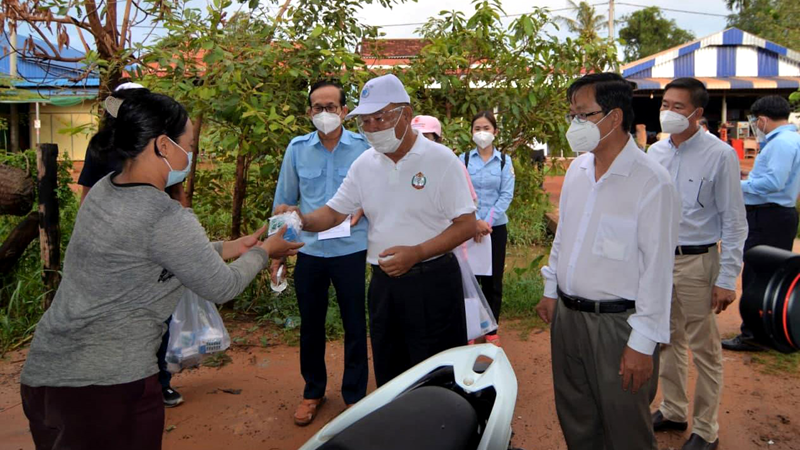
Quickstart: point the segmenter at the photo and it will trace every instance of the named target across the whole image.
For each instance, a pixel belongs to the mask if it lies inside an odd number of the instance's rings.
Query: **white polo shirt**
[[[361,208],[369,221],[367,262],[378,265],[378,255],[390,247],[418,245],[437,236],[447,229],[455,218],[465,214],[473,214],[476,209],[463,173],[463,165],[449,148],[429,140],[417,133],[416,141],[409,152],[396,164],[388,157],[371,148],[363,153],[352,165],[337,192],[327,205],[341,214],[351,214]]]

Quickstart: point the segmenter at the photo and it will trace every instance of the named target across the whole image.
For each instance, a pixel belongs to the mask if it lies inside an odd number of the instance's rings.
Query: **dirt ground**
[[[299,374],[299,348],[268,343],[280,341],[274,329],[261,329],[251,332],[253,323],[237,321],[228,324],[232,336],[247,336],[251,346],[236,345],[228,352],[233,361],[220,368],[203,367],[177,374],[172,385],[181,392],[186,400],[183,405],[166,411],[165,450],[214,450],[226,447],[234,449],[294,450],[345,408],[340,395],[343,350],[340,342],[330,342],[326,358],[329,374],[328,401],[314,423],[306,428],[296,427],[292,421],[292,413],[302,394],[302,380]],[[770,375],[748,355],[725,351],[725,385],[720,412],[720,449],[729,450],[768,448],[775,449],[800,449],[800,378],[786,374]],[[501,327],[503,346],[513,364],[519,384],[512,445],[529,450],[565,449],[555,412],[550,361],[549,331],[523,332],[519,323],[507,323]],[[0,364],[0,450],[34,449],[20,403],[18,378],[27,350],[8,354]],[[687,433],[658,433],[660,449],[679,449],[688,435]],[[738,328],[737,308],[721,314],[719,322],[723,335],[732,335]],[[261,335],[267,338],[268,347],[261,346]],[[692,389],[696,375],[692,368],[690,379]],[[225,393],[222,389],[242,391],[238,394]],[[372,381],[369,390],[375,389]]]
[[[253,323],[236,321],[227,324],[232,336],[246,336],[251,345],[236,345],[228,352],[233,361],[220,368],[203,367],[177,374],[172,385],[182,393],[186,401],[183,405],[166,411],[164,450],[215,450],[223,448],[242,450],[295,450],[345,407],[340,395],[343,350],[341,342],[330,342],[326,356],[329,376],[328,401],[313,424],[305,428],[296,427],[292,421],[293,410],[301,398],[303,385],[299,372],[299,348],[281,344],[274,328],[253,330]],[[764,366],[753,360],[753,355],[724,351],[725,385],[719,413],[721,450],[739,450],[767,448],[800,450],[800,379],[797,374],[765,374]],[[512,322],[502,324],[500,332],[504,347],[514,367],[519,385],[512,445],[529,450],[566,449],[555,413],[550,360],[550,335],[548,330],[520,331],[527,327]],[[34,449],[20,402],[19,377],[27,349],[6,355],[0,362],[0,450]],[[738,304],[718,317],[722,336],[734,335],[739,327]],[[689,431],[658,433],[659,449],[680,449]],[[693,367],[690,372],[690,389],[694,388],[696,373]],[[242,390],[237,394],[227,393],[223,390]],[[261,345],[262,336],[266,338],[267,347]],[[374,380],[368,390],[374,390]]]

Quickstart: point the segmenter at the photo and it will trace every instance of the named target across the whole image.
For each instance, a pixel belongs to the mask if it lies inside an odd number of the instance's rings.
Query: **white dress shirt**
[[[679,192],[682,202],[682,214],[678,237],[678,246],[688,246],[714,244],[721,240],[721,267],[715,285],[724,289],[735,290],[737,278],[742,268],[744,243],[748,233],[746,214],[740,180],[740,168],[736,152],[728,145],[714,136],[703,132],[701,127],[693,136],[676,148],[670,138],[654,143],[649,149],[648,154],[668,170]]]
[[[666,170],[640,150],[632,138],[627,144],[603,176],[595,182],[595,159],[592,153],[581,155],[570,166],[566,174],[560,199],[559,222],[548,264],[541,270],[545,280],[545,296],[557,299],[557,287],[567,294],[598,301],[624,299],[636,301],[636,311],[627,319],[632,329],[628,342],[630,348],[644,354],[652,354],[658,342],[668,343],[670,336],[670,311],[674,257],[680,213],[678,195]]]
[[[380,253],[393,246],[411,246],[420,244],[438,236],[450,226],[455,218],[465,214],[473,214],[476,210],[464,173],[463,165],[450,149],[425,138],[415,130],[418,137],[408,153],[397,164],[387,156],[371,148],[363,153],[352,165],[337,192],[327,205],[339,213],[352,214],[361,208],[369,221],[367,255],[367,262],[377,266]]]

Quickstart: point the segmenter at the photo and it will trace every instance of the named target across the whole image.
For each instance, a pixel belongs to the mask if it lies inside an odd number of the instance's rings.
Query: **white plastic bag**
[[[299,215],[294,211],[289,212],[276,215],[269,218],[268,237],[278,232],[281,227],[285,225],[288,226],[283,236],[286,241],[298,241],[302,228],[302,221]]]
[[[198,365],[206,355],[225,350],[230,346],[231,341],[222,319],[215,305],[200,297],[189,289],[185,289],[183,296],[179,302],[172,318],[169,328],[170,335],[166,355],[167,367],[170,372],[176,373],[185,368]]]
[[[466,250],[464,246],[460,246],[453,250],[459,263],[462,278],[464,294],[467,331],[467,335],[469,340],[475,339],[497,329],[497,323],[489,306],[475,277],[465,256]]]

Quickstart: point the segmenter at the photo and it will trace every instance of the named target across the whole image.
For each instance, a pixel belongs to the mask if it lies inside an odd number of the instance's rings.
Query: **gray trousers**
[[[559,299],[551,332],[552,363],[557,414],[569,450],[657,450],[649,405],[656,396],[658,376],[658,347],[653,358],[654,369],[653,376],[636,394],[622,390],[622,379],[619,374],[621,358],[631,331],[627,319],[633,312],[602,314],[581,312],[568,309]]]

